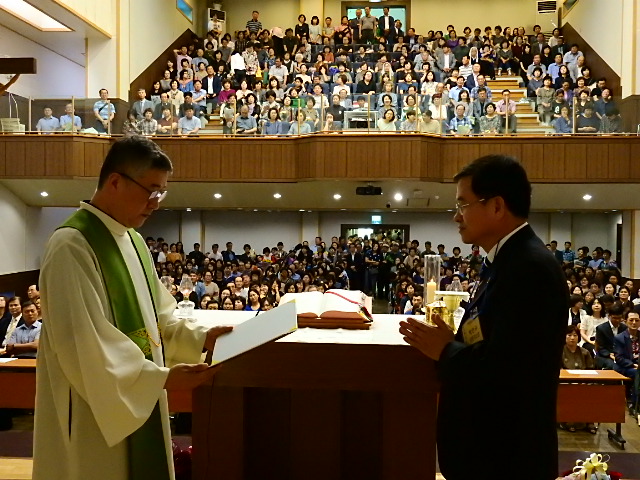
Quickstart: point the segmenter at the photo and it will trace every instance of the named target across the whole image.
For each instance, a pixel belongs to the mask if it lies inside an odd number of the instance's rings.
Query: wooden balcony
[[[418,181],[449,182],[460,167],[477,157],[492,153],[508,154],[521,159],[533,183],[640,183],[640,160],[635,156],[640,140],[638,136],[549,136],[441,137],[407,134],[330,134],[280,138],[253,137],[245,138],[202,137],[196,138],[155,138],[156,142],[167,152],[175,166],[173,181],[214,182],[293,182],[315,180],[372,180],[409,179]],[[74,135],[0,135],[0,178],[11,179],[41,178],[64,179],[97,177],[104,158],[114,138]]]

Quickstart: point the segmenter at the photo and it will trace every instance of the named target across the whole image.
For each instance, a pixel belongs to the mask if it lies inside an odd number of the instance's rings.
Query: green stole
[[[85,209],[80,209],[69,218],[60,228],[73,228],[79,231],[86,239],[98,260],[107,296],[116,327],[130,338],[140,349],[148,360],[153,361],[150,342],[136,294],[136,288],[129,273],[124,257],[110,231],[96,215]],[[129,475],[128,480],[166,480],[170,479],[159,403],[157,403],[144,425],[127,437],[128,451]],[[147,247],[135,230],[130,229],[128,233],[143,268],[155,311],[157,303],[156,278],[155,271],[147,251]]]

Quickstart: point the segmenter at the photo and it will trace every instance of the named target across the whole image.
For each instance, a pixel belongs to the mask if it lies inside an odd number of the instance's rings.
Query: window
[[[190,21],[193,22],[193,9],[186,0],[176,0],[176,6],[179,11]]]

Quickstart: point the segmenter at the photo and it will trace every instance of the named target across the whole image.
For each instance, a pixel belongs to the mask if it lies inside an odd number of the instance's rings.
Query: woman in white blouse
[[[581,346],[587,350],[593,355],[595,346],[595,333],[597,326],[607,322],[608,320],[605,314],[603,306],[598,298],[596,298],[591,305],[592,315],[585,316],[580,326],[581,340]]]

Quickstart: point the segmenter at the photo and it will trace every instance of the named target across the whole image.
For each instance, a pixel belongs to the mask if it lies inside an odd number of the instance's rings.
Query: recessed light
[[[582,200],[588,201],[592,199],[592,195],[588,194],[585,194],[582,198],[584,199]]]
[[[452,212],[455,210],[451,209],[448,209],[447,212]]]
[[[304,212],[307,210],[303,209],[299,209],[299,212]]]
[[[340,200],[341,198],[341,194],[337,193],[333,195],[333,198],[336,200]]]
[[[222,195],[220,193],[216,193],[212,196],[214,196],[214,198],[218,199],[222,198]]]
[[[188,212],[191,212],[193,210],[190,208],[186,208],[187,213]]]
[[[49,196],[48,192],[44,191],[43,191],[39,194],[43,197],[47,197]]]
[[[403,195],[401,193],[397,193],[394,195],[394,199],[397,201],[401,201],[403,199]]]
[[[258,209],[255,209],[252,211],[257,212],[258,212]]]
[[[278,193],[275,193],[273,196],[274,198],[279,199],[283,196],[282,195]]]
[[[397,213],[397,210],[392,210],[392,213]]]
[[[348,209],[344,208],[341,208],[340,211],[345,211]]]
[[[613,212],[617,212],[619,210],[610,210]]]

